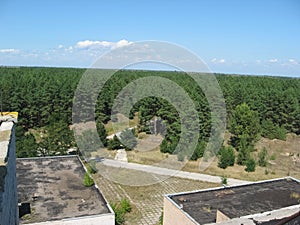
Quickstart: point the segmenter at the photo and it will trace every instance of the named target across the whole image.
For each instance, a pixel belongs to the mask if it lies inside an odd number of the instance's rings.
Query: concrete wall
[[[14,122],[2,122],[0,128],[0,225],[18,225],[18,207],[17,194],[16,171],[16,153],[14,127]]]
[[[163,225],[197,225],[198,223],[194,221],[186,214],[179,208],[175,206],[171,200],[168,197],[164,196],[164,202],[163,221]]]
[[[110,213],[111,214],[104,214],[96,216],[90,216],[74,218],[67,219],[54,221],[50,221],[38,223],[32,223],[27,225],[115,225],[115,218],[114,214]]]
[[[219,210],[217,210],[216,217],[216,223],[221,222],[227,221],[231,219],[230,218],[222,212]]]

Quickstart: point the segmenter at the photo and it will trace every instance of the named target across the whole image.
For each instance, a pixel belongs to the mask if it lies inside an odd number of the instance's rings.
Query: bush
[[[259,159],[258,161],[258,165],[262,167],[266,167],[267,165],[267,151],[265,147],[264,147],[262,151],[258,154]]]
[[[109,140],[108,139],[107,146],[109,150],[114,150],[122,148],[121,143],[116,135],[114,135],[113,139]]]
[[[275,153],[270,156],[270,160],[276,160],[276,156]]]
[[[87,163],[87,167],[88,173],[93,174],[97,173],[99,171],[97,169],[94,161],[91,162],[90,161],[88,165]]]
[[[246,166],[245,171],[248,172],[254,172],[256,168],[256,163],[254,159],[253,158],[249,158],[246,162]]]
[[[197,160],[199,158],[203,157],[204,152],[206,147],[206,143],[202,141],[203,142],[199,142],[196,147],[195,152],[194,150],[192,157],[191,155],[191,160]]]
[[[130,203],[127,199],[123,198],[119,203],[112,203],[110,204],[112,208],[115,213],[115,219],[116,225],[119,225],[124,224],[125,220],[125,214],[130,212],[131,211],[131,207]]]
[[[117,203],[112,203],[110,204],[115,214],[115,221],[116,225],[120,225],[124,223],[125,221],[124,217],[124,213],[120,207],[119,208]]]
[[[88,172],[86,172],[84,176],[84,181],[83,182],[84,186],[89,187],[94,185],[94,181],[90,176]]]
[[[120,205],[122,209],[123,210],[125,211],[123,212],[131,212],[131,207],[130,203],[127,199],[123,198],[120,203]]]
[[[218,166],[221,168],[225,169],[229,166],[233,166],[235,161],[235,154],[233,149],[230,145],[229,147],[224,147],[224,145],[219,153],[219,159]]]
[[[223,185],[227,185],[228,183],[227,178],[228,177],[224,175],[224,176],[221,177],[221,184]]]
[[[237,148],[238,150],[237,163],[240,165],[245,165],[247,161],[250,157],[250,154],[253,150],[253,146],[248,144],[245,138],[241,138],[240,140]]]

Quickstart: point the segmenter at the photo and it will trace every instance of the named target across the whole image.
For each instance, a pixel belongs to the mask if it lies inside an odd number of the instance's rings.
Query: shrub
[[[122,148],[121,143],[116,135],[114,135],[113,139],[109,140],[108,141],[107,146],[109,150],[114,150]]]
[[[230,145],[229,147],[222,147],[221,151],[220,152],[218,165],[219,167],[224,169],[228,167],[229,166],[233,166],[235,161],[235,154],[233,149]]]
[[[131,212],[131,206],[129,201],[125,198],[123,198],[120,203],[121,208],[125,211],[123,212]]]
[[[258,165],[262,167],[266,167],[267,165],[267,151],[265,147],[264,147],[262,151],[258,154],[259,159],[258,161]]]
[[[93,186],[94,185],[94,181],[93,180],[90,176],[88,172],[86,172],[84,176],[84,179],[83,184],[87,187]]]
[[[228,176],[223,175],[221,178],[221,184],[223,185],[227,185],[228,184],[227,177]]]
[[[194,150],[192,157],[191,155],[191,160],[197,160],[199,158],[203,157],[204,152],[206,147],[206,143],[202,141],[203,142],[199,142],[196,147],[195,152]]]
[[[110,204],[115,214],[115,221],[116,225],[120,225],[124,223],[125,221],[124,217],[124,213],[120,207],[119,208],[117,203],[112,203]]]
[[[239,140],[238,142],[237,149],[238,150],[237,163],[240,165],[245,165],[247,160],[250,158],[250,154],[253,150],[253,145],[252,145],[247,142],[247,138],[246,136],[242,136]]]
[[[96,167],[95,162],[90,162],[87,166],[88,173],[93,174],[97,173],[98,171]]]
[[[249,158],[246,162],[246,166],[245,171],[248,172],[254,172],[256,167],[256,163],[254,159],[253,158]]]
[[[131,211],[131,207],[130,203],[127,199],[123,198],[119,203],[112,203],[110,204],[112,208],[115,213],[115,219],[116,225],[119,225],[124,224],[125,220],[125,214],[130,212]]]
[[[276,155],[274,154],[273,153],[270,157],[270,160],[275,160],[276,159]]]

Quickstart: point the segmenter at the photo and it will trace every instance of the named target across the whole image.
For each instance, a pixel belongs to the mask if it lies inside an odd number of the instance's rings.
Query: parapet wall
[[[15,119],[8,116],[2,117],[0,114],[0,225],[18,225],[18,208],[17,193],[16,170],[16,151],[15,140],[14,123]]]

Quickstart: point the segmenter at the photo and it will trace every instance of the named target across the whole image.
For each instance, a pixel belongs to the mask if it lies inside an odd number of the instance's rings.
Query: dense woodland
[[[17,140],[17,157],[30,157],[35,156],[65,154],[68,149],[75,146],[74,136],[69,127],[72,123],[72,110],[74,94],[81,77],[84,73],[85,69],[61,68],[16,68],[0,67],[0,83],[1,99],[3,111],[19,111],[19,122],[16,130]],[[249,162],[249,154],[252,150],[255,142],[261,136],[267,137],[271,139],[275,138],[284,139],[287,132],[300,133],[300,79],[258,76],[242,76],[217,74],[216,76],[225,98],[227,111],[227,128],[233,134],[231,145],[239,152],[237,162],[244,165]],[[183,73],[177,72],[147,71],[137,71],[123,70],[115,73],[105,85],[98,97],[95,113],[95,118],[88,118],[96,121],[99,134],[105,145],[114,146],[105,140],[104,124],[111,120],[111,111],[116,97],[124,87],[139,78],[153,76],[163,77],[175,82],[186,91],[194,103],[198,113],[199,124],[196,126],[199,131],[198,146],[191,156],[192,160],[202,156],[211,131],[211,115],[208,104],[204,94],[191,77]],[[179,135],[181,131],[185,133],[192,132],[188,129],[195,126],[195,119],[186,114],[182,116],[187,126],[182,127],[180,121],[179,114],[171,104],[163,98],[155,97],[148,97],[140,100],[131,108],[130,117],[138,113],[139,119],[139,125],[135,132],[152,132],[153,123],[152,118],[157,117],[156,124],[159,128],[155,133],[163,133],[165,137],[160,147],[162,152],[173,153],[179,141]],[[225,160],[228,156],[232,162],[232,149],[222,149],[221,154]],[[84,113],[88,96],[81,97],[82,107],[78,112]],[[180,144],[182,149],[189,145],[191,135],[186,137],[185,142]],[[37,138],[36,133],[34,132],[44,133]],[[153,83],[152,86],[159,88],[157,83]],[[180,149],[174,153],[180,154]],[[173,94],[176,96],[176,89]],[[127,93],[127,97],[132,94]]]

